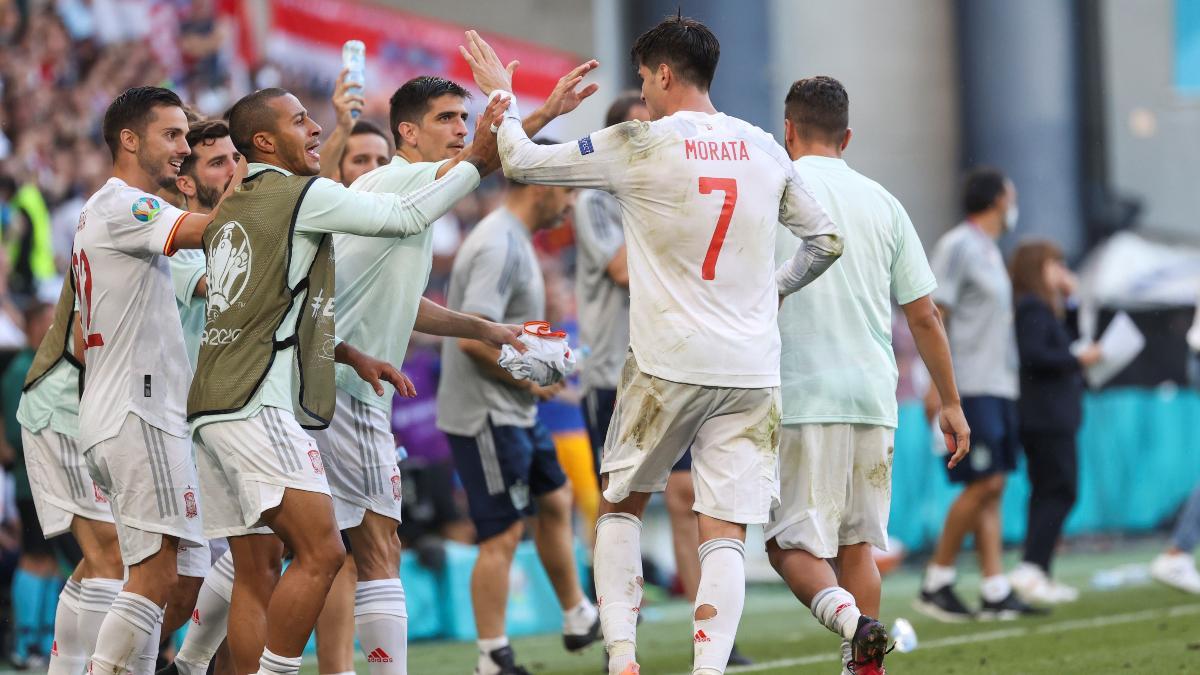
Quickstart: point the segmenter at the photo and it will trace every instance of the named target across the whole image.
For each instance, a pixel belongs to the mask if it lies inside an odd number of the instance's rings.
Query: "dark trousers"
[[[1027,535],[1023,560],[1037,565],[1049,574],[1053,554],[1067,517],[1076,500],[1078,485],[1078,468],[1075,432],[1036,432],[1022,431],[1020,435],[1025,452],[1031,488]]]

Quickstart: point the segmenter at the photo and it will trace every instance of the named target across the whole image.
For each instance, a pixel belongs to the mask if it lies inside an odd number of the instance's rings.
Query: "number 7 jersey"
[[[172,436],[187,436],[185,402],[191,373],[174,294],[167,255],[173,253],[171,238],[186,212],[113,177],[84,204],[74,242],[72,264],[75,273],[79,314],[85,342],[86,377],[80,403],[80,445],[86,449],[117,435],[129,412]]]
[[[627,246],[630,286],[630,341],[641,371],[660,378],[688,384],[743,388],[779,387],[780,338],[777,323],[779,296],[775,279],[774,254],[776,231],[780,221],[800,237],[838,234],[833,222],[802,183],[785,151],[767,133],[741,120],[722,114],[682,111],[649,123],[634,121],[615,125],[572,143],[549,146],[532,144],[506,119],[498,140],[506,176],[517,181],[603,189],[613,194],[620,205]]]

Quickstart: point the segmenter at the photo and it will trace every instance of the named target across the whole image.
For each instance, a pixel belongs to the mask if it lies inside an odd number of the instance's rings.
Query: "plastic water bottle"
[[[916,649],[918,645],[917,635],[913,627],[910,622],[903,618],[897,618],[895,621],[891,630],[891,636],[894,641],[896,650],[902,653],[907,653]]]
[[[358,40],[349,40],[343,44],[342,55],[343,65],[348,71],[344,81],[356,85],[349,88],[350,93],[361,95],[365,84],[365,46],[363,42]],[[360,111],[354,109],[351,114],[356,120],[359,116]]]

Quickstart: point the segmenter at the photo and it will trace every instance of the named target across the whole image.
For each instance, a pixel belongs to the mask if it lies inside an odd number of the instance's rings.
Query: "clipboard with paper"
[[[1145,346],[1144,336],[1127,313],[1122,311],[1117,313],[1107,327],[1097,343],[1103,356],[1098,362],[1085,369],[1084,375],[1089,387],[1100,388],[1127,367],[1141,352]],[[1077,353],[1087,346],[1082,340],[1073,346],[1072,352]]]

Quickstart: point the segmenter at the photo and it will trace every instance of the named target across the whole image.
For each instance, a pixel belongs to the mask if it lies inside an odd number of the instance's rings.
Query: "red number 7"
[[[715,268],[720,251],[723,245],[737,199],[737,179],[727,178],[699,177],[699,193],[704,194],[710,194],[715,191],[724,191],[724,200],[714,233],[702,266],[702,280],[715,280]]]

